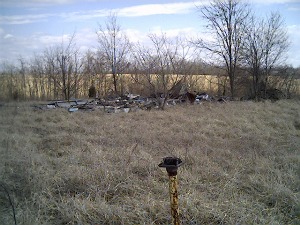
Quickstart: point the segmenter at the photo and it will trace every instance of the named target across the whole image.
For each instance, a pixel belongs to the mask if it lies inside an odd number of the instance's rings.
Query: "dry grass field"
[[[0,108],[0,224],[14,224],[13,211],[14,206],[17,224],[33,225],[48,224],[147,224],[170,224],[171,219],[169,207],[168,178],[165,169],[157,167],[165,156],[177,156],[185,162],[178,172],[180,217],[183,225],[224,224],[300,224],[300,101],[281,100],[274,103],[268,102],[249,102],[205,103],[201,105],[179,105],[168,108],[164,111],[142,111],[127,113],[109,114],[99,111],[69,113],[63,109],[44,111],[35,111],[30,107],[30,103],[8,103]]]

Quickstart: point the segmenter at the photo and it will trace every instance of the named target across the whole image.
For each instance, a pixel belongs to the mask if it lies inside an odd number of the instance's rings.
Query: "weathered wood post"
[[[169,190],[170,198],[171,210],[172,220],[174,225],[179,225],[180,223],[179,216],[178,197],[178,190],[177,171],[178,167],[182,165],[183,163],[181,159],[173,157],[167,157],[165,158],[164,158],[162,163],[159,164],[159,167],[165,167],[169,177]]]

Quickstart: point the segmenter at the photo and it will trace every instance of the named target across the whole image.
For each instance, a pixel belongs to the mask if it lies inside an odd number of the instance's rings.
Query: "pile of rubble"
[[[137,95],[131,95],[126,97],[127,98],[122,97],[103,99],[85,99],[87,100],[79,99],[75,99],[67,101],[55,100],[49,102],[49,103],[41,105],[34,105],[33,107],[38,110],[48,110],[60,108],[64,108],[71,112],[75,112],[79,110],[91,111],[98,110],[102,110],[108,113],[114,113],[123,112],[127,113],[130,111],[146,110],[150,110],[153,108],[159,108],[156,99],[152,98],[143,98]]]
[[[48,110],[60,108],[64,108],[71,112],[75,112],[79,110],[90,111],[98,110],[102,110],[108,113],[115,113],[124,112],[126,113],[141,110],[145,110],[158,109],[160,104],[164,100],[164,96],[156,97],[151,97],[145,98],[138,95],[129,94],[122,97],[110,97],[106,99],[97,99],[99,98],[82,100],[83,99],[75,99],[67,101],[55,100],[49,102],[49,103],[41,105],[34,105],[33,107],[38,110]],[[202,101],[214,101],[214,98],[205,93],[197,94],[192,94],[187,92],[187,93],[176,98],[168,98],[165,105],[175,105],[180,104],[187,101],[193,104],[201,104]]]

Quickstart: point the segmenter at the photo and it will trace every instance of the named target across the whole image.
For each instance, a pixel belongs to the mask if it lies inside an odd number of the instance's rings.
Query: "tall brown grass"
[[[0,188],[0,224],[13,224],[12,203],[15,208],[17,224],[170,224],[167,172],[158,166],[164,156],[179,156],[185,163],[179,170],[179,204],[182,224],[300,224],[299,188],[300,184],[300,101],[287,101],[269,102],[229,102],[225,104],[213,103],[198,105],[187,105],[171,107],[164,111],[141,111],[129,113],[107,114],[101,111],[69,113],[65,110],[34,111],[27,103],[11,103],[0,107],[0,174],[1,184],[6,187],[13,201],[9,203],[7,193]]]

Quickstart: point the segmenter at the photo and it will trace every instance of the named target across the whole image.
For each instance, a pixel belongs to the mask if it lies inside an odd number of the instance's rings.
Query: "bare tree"
[[[286,65],[276,67],[272,73],[272,75],[269,79],[268,84],[271,89],[271,90],[278,89],[279,93],[281,96],[280,97],[288,98],[292,98],[294,96],[299,95],[300,91],[299,81],[300,75],[300,69],[298,68],[294,68],[290,66]]]
[[[159,105],[160,109],[164,109],[171,92],[176,86],[176,90],[183,81],[185,77],[191,70],[191,65],[188,60],[190,49],[186,41],[178,37],[174,39],[167,38],[165,34],[160,35],[150,34],[149,37],[152,44],[152,48],[146,48],[141,46],[137,46],[134,55],[137,76],[134,77],[136,82],[138,82],[150,91],[150,94],[155,96]]]
[[[273,13],[265,20],[263,19],[259,20],[253,17],[252,16],[251,21],[247,29],[244,48],[243,55],[243,60],[246,64],[245,66],[248,70],[252,77],[252,88],[253,94],[256,100],[258,100],[262,97],[265,98],[267,89],[268,81],[272,71],[276,66],[280,66],[285,59],[285,53],[289,45],[287,33],[284,27],[284,23],[279,13]]]
[[[45,71],[45,61],[42,55],[37,55],[36,53],[32,59],[31,58],[30,69],[30,73],[32,81],[33,82],[29,82],[28,87],[29,85],[30,98],[37,99],[46,99],[46,95],[47,89],[48,89],[47,84],[47,79]],[[51,97],[49,96],[47,96],[47,97]]]
[[[61,76],[62,87],[62,91],[64,99],[69,100],[71,96],[73,96],[77,97],[78,82],[79,68],[81,67],[79,57],[79,51],[76,47],[74,37],[75,39],[75,33],[73,33],[73,34],[70,38],[66,46],[65,46],[63,41],[60,47],[61,48],[57,48],[56,57],[58,63],[59,69]]]
[[[53,47],[50,47],[46,48],[43,55],[44,55],[45,67],[45,72],[47,75],[48,87],[47,90],[47,96],[50,97],[50,96],[56,99],[59,98],[59,90],[61,89],[61,85],[60,83],[58,66],[56,58],[56,49]]]
[[[106,22],[105,27],[99,25],[99,28],[97,32],[98,40],[100,51],[105,53],[106,57],[106,62],[110,65],[111,69],[111,73],[113,77],[113,81],[114,89],[115,94],[120,94],[118,90],[118,76],[122,74],[124,70],[124,65],[126,65],[126,58],[129,52],[131,45],[125,33],[121,31],[121,27],[117,22],[117,15],[112,15],[108,17]]]
[[[95,52],[88,50],[85,54],[85,55],[83,59],[83,73],[84,79],[83,84],[83,88],[85,91],[92,87],[95,88],[96,94],[97,95],[98,94],[102,96],[106,96],[107,87],[106,80],[109,69],[107,66],[105,59],[106,59],[105,53],[99,51]]]
[[[74,32],[67,42],[66,45],[63,39],[61,45],[49,47],[45,49],[44,55],[45,67],[45,72],[48,77],[48,90],[53,93],[48,93],[49,96],[54,96],[54,98],[58,98],[62,97],[66,100],[70,100],[71,96],[77,98],[79,95],[78,91],[79,91],[81,79],[82,79],[82,61],[80,57],[79,50],[76,46],[75,39],[75,34]]]
[[[2,79],[6,84],[8,86],[4,89],[8,89],[7,94],[7,99],[20,100],[25,100],[27,97],[27,86],[26,82],[28,79],[27,63],[25,61],[21,56],[19,59],[20,64],[19,67],[15,65],[6,63],[5,62],[3,66]],[[4,92],[3,88],[0,90]]]
[[[289,46],[287,31],[284,25],[284,21],[279,13],[272,13],[267,20],[266,27],[263,33],[264,37],[263,39],[264,43],[264,48],[263,69],[264,84],[263,90],[265,95],[267,90],[268,78],[271,74],[271,73],[275,66],[279,66],[283,62],[285,62],[285,54]]]
[[[84,78],[85,78],[82,85],[84,90],[88,90],[92,87],[96,88],[95,87],[95,80],[96,74],[94,69],[95,57],[95,53],[90,50],[88,50],[85,54],[83,58],[83,70]],[[96,92],[96,89],[95,90]],[[89,95],[90,97],[90,94]]]
[[[2,66],[1,64],[1,68],[0,87],[1,87],[0,98],[2,100],[8,100],[12,99],[17,100],[19,96],[18,79],[18,69],[12,64],[7,63],[9,62],[4,62]]]
[[[261,97],[260,96],[260,86],[262,79],[262,69],[264,53],[264,43],[263,39],[264,27],[264,22],[262,21],[257,21],[252,15],[249,26],[247,28],[243,56],[243,61],[244,61],[246,65],[245,66],[248,70],[251,75],[252,79],[252,92],[256,100]]]
[[[231,96],[234,97],[235,91],[235,87],[234,87],[236,75],[237,68],[239,64],[241,56],[241,52],[243,44],[244,33],[246,24],[249,14],[248,6],[238,0],[214,0],[210,5],[200,8],[201,13],[203,17],[207,22],[207,26],[206,27],[213,38],[213,41],[205,41],[201,39],[195,42],[198,47],[208,50],[210,52],[225,66],[227,75],[229,77]]]
[[[27,75],[26,77],[27,71],[27,66],[26,66],[27,64],[24,58],[22,57],[21,56],[18,60],[20,63],[20,68],[19,72],[21,77],[21,81],[19,85],[19,91],[20,89],[19,98],[24,99],[26,99],[27,95],[27,88],[26,81]]]

